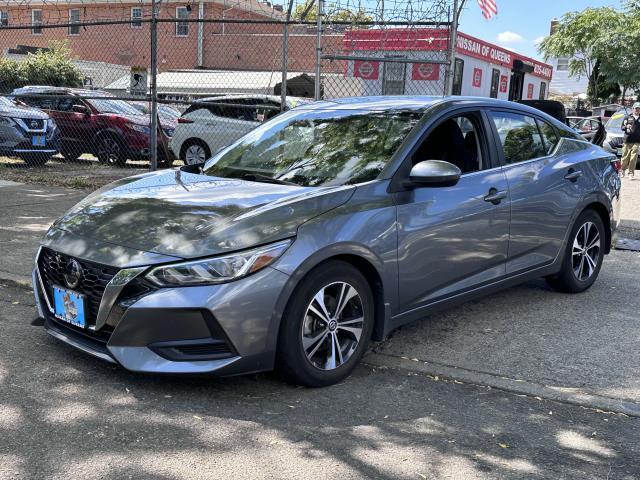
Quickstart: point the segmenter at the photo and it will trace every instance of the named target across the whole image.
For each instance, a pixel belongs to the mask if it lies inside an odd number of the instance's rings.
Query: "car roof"
[[[15,89],[12,93],[15,95],[19,94],[43,92],[44,91],[48,91],[64,93],[72,93],[81,96],[97,96],[95,95],[114,96],[110,93],[102,90],[94,90],[77,88],[49,86],[27,86]]]
[[[281,102],[281,97],[276,95],[258,94],[230,94],[224,95],[211,97],[201,98],[194,101],[194,103],[205,102],[213,102],[223,100],[246,99],[255,99],[268,100],[276,102]],[[314,100],[310,99],[301,97],[286,96],[288,102],[294,101],[299,102],[310,102]]]

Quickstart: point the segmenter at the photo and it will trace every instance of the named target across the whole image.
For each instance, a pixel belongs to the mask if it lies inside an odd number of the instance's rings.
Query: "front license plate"
[[[56,317],[61,320],[71,324],[83,328],[87,327],[86,326],[84,303],[84,298],[81,294],[68,290],[56,287],[53,287],[54,297],[54,312]]]
[[[33,136],[32,139],[32,145],[35,146],[45,146],[46,144],[46,140],[45,136]]]

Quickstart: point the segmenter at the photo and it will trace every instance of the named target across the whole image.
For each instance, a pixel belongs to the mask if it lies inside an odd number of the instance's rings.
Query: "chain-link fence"
[[[157,0],[14,1],[0,1],[0,94],[0,167],[79,168],[160,168],[200,162],[277,114],[312,100],[365,95],[441,95],[446,93],[450,75],[452,21],[456,0],[378,2],[341,0],[329,4],[322,0],[292,0],[280,5],[254,0],[209,0],[191,1]]]

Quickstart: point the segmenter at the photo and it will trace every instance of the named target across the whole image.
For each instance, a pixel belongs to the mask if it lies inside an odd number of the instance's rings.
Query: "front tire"
[[[101,163],[112,166],[124,166],[126,162],[125,149],[124,144],[114,135],[108,134],[98,138],[96,142],[96,156]]]
[[[561,271],[557,274],[546,278],[549,285],[557,291],[569,293],[578,293],[587,290],[596,280],[603,262],[606,237],[603,222],[599,215],[594,210],[585,210],[578,218],[574,224],[564,254]]]
[[[374,303],[371,289],[363,274],[349,263],[335,260],[321,265],[308,274],[297,287],[286,309],[281,323],[277,353],[277,366],[280,373],[290,382],[311,387],[327,386],[340,382],[350,375],[366,351],[374,327]]]

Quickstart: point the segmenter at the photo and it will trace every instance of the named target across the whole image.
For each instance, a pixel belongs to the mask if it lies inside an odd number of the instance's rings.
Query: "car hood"
[[[2,105],[0,108],[0,116],[6,116],[15,118],[32,119],[41,119],[45,120],[49,118],[48,114],[40,110],[34,108],[17,105],[11,106]]]
[[[146,174],[121,180],[98,190],[86,198],[55,222],[48,236],[60,241],[60,231],[72,233],[74,237],[92,239],[98,242],[171,257],[192,258],[213,255],[268,243],[295,235],[299,225],[310,219],[346,202],[356,189],[352,186],[332,187],[304,187],[252,182],[234,179],[218,178],[172,170]]]

